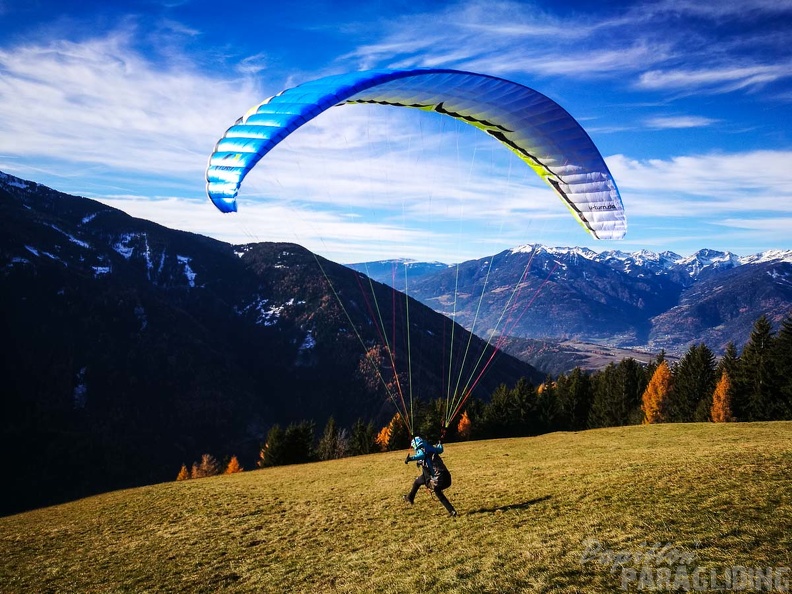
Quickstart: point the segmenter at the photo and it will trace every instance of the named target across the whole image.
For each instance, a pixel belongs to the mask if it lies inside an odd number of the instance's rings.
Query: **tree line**
[[[763,315],[754,325],[749,340],[740,352],[731,342],[719,361],[705,344],[693,344],[679,361],[670,364],[662,351],[648,366],[629,358],[589,373],[579,368],[536,386],[523,378],[513,386],[500,385],[487,401],[471,399],[457,422],[446,430],[445,441],[531,436],[554,431],[569,431],[658,422],[719,422],[792,420],[792,315],[786,319],[777,334],[768,319]],[[272,426],[260,450],[257,466],[264,467],[331,459],[406,448],[411,437],[397,412],[389,422],[378,430],[373,423],[359,419],[349,430],[338,426],[331,416],[317,442],[314,421]],[[446,403],[441,399],[417,404],[414,422],[415,432],[430,440],[440,439]]]

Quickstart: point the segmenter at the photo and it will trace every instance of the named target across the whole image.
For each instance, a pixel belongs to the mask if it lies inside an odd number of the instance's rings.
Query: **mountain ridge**
[[[686,257],[672,252],[606,250],[601,252],[581,247],[550,247],[539,244],[525,244],[485,258],[468,261],[442,269],[435,267],[409,281],[409,294],[483,336],[496,332],[520,339],[602,342],[618,347],[682,353],[693,344],[704,341],[717,352],[722,352],[730,341],[740,346],[747,341],[751,326],[760,315],[767,315],[774,324],[779,324],[792,310],[792,250],[773,249],[745,256],[704,248]],[[531,308],[522,314],[521,323],[509,329],[497,324],[507,309],[508,287],[524,284],[523,294],[531,295]],[[401,269],[390,276],[401,279],[406,273]],[[387,276],[374,276],[381,282],[390,282]]]
[[[469,342],[471,357],[454,371],[469,376],[478,356],[493,349],[420,303],[409,300],[411,353],[406,352],[406,298],[394,299],[392,289],[293,244],[273,243],[234,245],[138,219],[93,200],[68,195],[2,173],[0,183],[0,326],[10,347],[0,362],[0,372],[5,379],[2,443],[12,458],[27,461],[15,476],[6,503],[17,508],[71,498],[98,491],[171,479],[181,464],[209,452],[220,458],[234,454],[250,467],[269,427],[312,418],[320,428],[330,416],[347,428],[358,418],[384,423],[396,412],[382,385],[396,372],[404,376],[410,355],[413,363],[412,383],[404,380],[418,402],[444,395],[449,371],[446,349],[463,352]],[[499,383],[513,384],[524,376],[537,383],[544,375],[508,354],[499,353],[475,393],[484,400]],[[385,317],[395,328],[389,338],[394,357],[389,362],[368,302],[375,295]]]

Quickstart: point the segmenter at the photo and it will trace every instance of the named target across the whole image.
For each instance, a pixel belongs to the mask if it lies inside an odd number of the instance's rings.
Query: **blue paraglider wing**
[[[356,72],[319,79],[288,89],[256,106],[234,124],[217,143],[206,172],[207,195],[222,212],[236,212],[236,197],[243,179],[262,157],[296,129],[327,109],[341,104],[374,103],[435,111],[463,121],[485,132],[513,151],[547,183],[565,203],[579,223],[597,239],[621,239],[626,231],[626,217],[617,187],[600,153],[580,124],[559,105],[539,92],[514,82],[486,75],[446,69],[406,69]]]

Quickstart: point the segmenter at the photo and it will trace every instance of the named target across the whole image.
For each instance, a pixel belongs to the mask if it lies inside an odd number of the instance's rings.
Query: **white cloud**
[[[662,1],[642,5],[640,10],[655,13],[666,13],[674,15],[697,16],[715,20],[731,19],[744,21],[762,15],[775,15],[792,12],[792,2],[788,0],[735,0],[716,2],[702,2],[698,0],[660,0]]]
[[[119,30],[79,42],[61,40],[38,44],[33,43],[0,50],[0,127],[4,132],[0,139],[0,152],[25,157],[61,159],[84,166],[99,165],[138,173],[177,176],[202,175],[207,153],[217,138],[239,114],[261,97],[250,79],[220,79],[186,68],[183,61],[172,65],[156,65],[134,50],[132,40],[135,30]]]
[[[704,127],[712,125],[718,122],[718,120],[701,116],[660,116],[646,119],[645,123],[649,128],[664,129],[678,129]]]
[[[606,159],[626,202],[636,213],[676,217],[720,217],[737,214],[771,212],[792,214],[792,151],[755,151],[743,153],[683,156],[667,159],[636,160],[617,155]]]
[[[748,230],[778,233],[788,236],[792,227],[792,216],[776,216],[778,217],[766,218],[738,219],[733,219],[729,218],[719,221],[718,224],[723,226]]]
[[[559,75],[581,79],[610,79],[619,85],[633,83],[637,89],[680,92],[698,89],[713,93],[748,91],[790,77],[790,47],[792,43],[788,30],[779,25],[779,16],[792,11],[789,0],[758,0],[712,3],[667,1],[634,3],[622,10],[609,9],[568,11],[561,16],[544,12],[540,5],[533,3],[471,1],[448,4],[437,10],[397,18],[381,23],[383,33],[376,42],[363,44],[344,58],[354,60],[360,68],[384,65],[397,66],[457,67],[496,74],[521,74],[554,77]],[[741,24],[740,34],[724,35],[720,26],[729,22]]]
[[[537,6],[514,2],[494,2],[470,1],[458,3],[432,13],[416,14],[383,23],[384,35],[377,42],[362,45],[345,57],[356,60],[362,69],[388,62],[392,66],[457,67],[496,74],[527,73],[549,76],[565,75],[586,78],[633,71],[637,68],[660,63],[669,56],[670,45],[661,38],[626,36],[601,30],[630,26],[619,20],[599,20],[582,14],[560,18],[544,12]]]
[[[668,89],[672,90],[705,89],[714,92],[728,92],[762,86],[783,79],[792,77],[792,64],[788,62],[779,64],[759,64],[748,66],[730,66],[701,69],[655,70],[642,73],[636,86],[643,89],[654,90]]]

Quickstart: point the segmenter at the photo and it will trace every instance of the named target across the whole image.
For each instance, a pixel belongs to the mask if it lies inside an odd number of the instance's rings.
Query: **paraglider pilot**
[[[433,446],[419,436],[415,436],[410,445],[416,450],[414,455],[406,455],[405,464],[416,461],[423,472],[415,480],[409,494],[403,496],[404,501],[412,505],[420,486],[427,486],[436,496],[451,516],[456,516],[457,512],[454,507],[443,493],[444,490],[451,486],[451,476],[440,456],[444,450],[443,445],[439,443]]]

